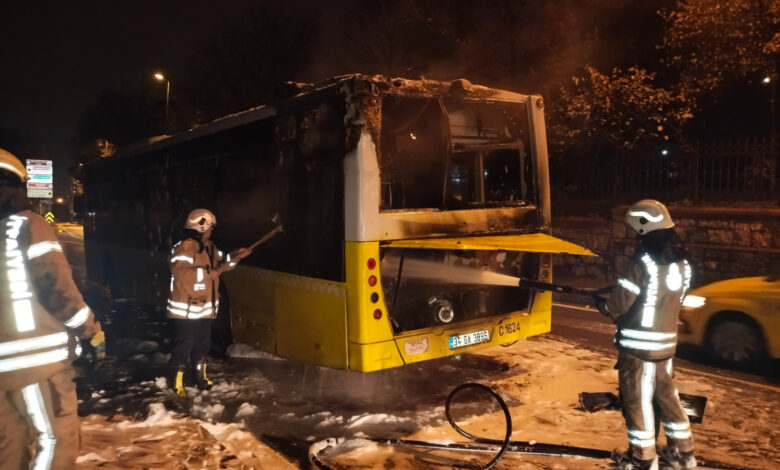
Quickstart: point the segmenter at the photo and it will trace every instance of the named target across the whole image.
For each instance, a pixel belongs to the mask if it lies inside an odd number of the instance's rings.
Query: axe
[[[283,231],[283,225],[281,221],[280,214],[276,213],[271,220],[276,226],[275,228],[253,243],[246,248],[247,250],[251,251],[259,245],[265,242],[272,237],[278,233]]]

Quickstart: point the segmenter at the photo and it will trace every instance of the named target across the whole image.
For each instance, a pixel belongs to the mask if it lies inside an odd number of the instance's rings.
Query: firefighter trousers
[[[73,369],[68,367],[45,380],[28,385],[20,389],[0,390],[0,470],[41,469],[50,470],[69,470],[75,468],[80,442],[79,430],[80,422],[77,413],[77,400]]]
[[[172,344],[170,364],[176,366],[189,364],[189,362],[196,363],[205,358],[209,351],[211,346],[211,331],[212,319],[173,319],[174,329],[174,338]]]
[[[656,457],[656,438],[660,429],[656,429],[659,421],[664,429],[668,446],[681,452],[693,452],[693,443],[691,429],[688,418],[681,404],[678,393],[672,379],[672,359],[654,362],[641,359],[621,351],[618,363],[620,395],[623,413],[626,423],[630,450],[634,458],[641,460],[649,460]]]

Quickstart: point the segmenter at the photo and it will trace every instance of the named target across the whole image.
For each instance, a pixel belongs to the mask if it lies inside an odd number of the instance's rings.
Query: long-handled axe
[[[276,224],[275,228],[267,233],[262,237],[247,247],[246,249],[251,251],[259,245],[265,242],[271,238],[278,233],[283,231],[283,225],[279,214],[277,212],[271,220]]]

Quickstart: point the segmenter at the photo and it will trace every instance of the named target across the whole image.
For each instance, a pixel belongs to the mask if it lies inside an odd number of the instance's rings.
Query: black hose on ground
[[[615,459],[615,454],[610,451],[572,446],[520,441],[511,441],[512,428],[511,417],[507,406],[503,399],[492,389],[482,384],[474,383],[465,383],[455,388],[447,397],[445,404],[445,414],[449,423],[457,432],[480,446],[463,443],[442,444],[423,441],[400,439],[362,438],[364,440],[383,445],[402,446],[400,445],[439,450],[462,451],[475,453],[480,452],[495,452],[499,445],[498,452],[488,464],[481,466],[466,464],[459,465],[459,467],[477,470],[488,470],[494,467],[506,453],[521,453],[562,457],[575,457],[597,459]],[[488,392],[498,403],[504,413],[506,421],[506,432],[503,440],[491,439],[475,436],[462,429],[453,419],[451,413],[451,405],[454,397],[459,393],[468,388],[474,388]],[[337,447],[348,440],[343,437],[338,437],[316,442],[309,447],[309,459],[315,468],[326,470],[336,470],[324,463],[319,454],[328,448]],[[731,470],[755,470],[750,468],[706,461],[696,457],[700,468],[704,469]]]
[[[494,444],[500,442],[501,447],[499,451],[489,463],[484,466],[478,467],[473,467],[482,470],[490,470],[502,458],[510,445],[512,432],[512,425],[511,416],[507,406],[503,399],[492,389],[482,384],[476,383],[465,383],[455,388],[448,396],[445,403],[445,414],[449,423],[458,433],[474,442],[482,444]],[[473,435],[464,430],[456,423],[451,414],[451,406],[453,398],[460,392],[470,388],[484,391],[491,395],[498,403],[504,414],[505,418],[506,430],[504,439],[501,441],[481,438]]]

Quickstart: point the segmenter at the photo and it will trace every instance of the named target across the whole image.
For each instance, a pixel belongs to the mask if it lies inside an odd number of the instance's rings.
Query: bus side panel
[[[269,275],[265,275],[261,270],[243,265],[240,265],[233,270],[226,273],[221,276],[228,294],[230,305],[230,318],[231,332],[234,340],[250,345],[271,354],[276,354],[276,343],[274,323],[274,309],[276,294],[273,278]]]
[[[252,344],[266,351],[288,359],[340,369],[347,369],[346,320],[346,296],[344,284],[245,266],[241,266],[224,275],[231,303],[231,313],[234,337],[245,343]]]
[[[400,366],[404,364],[393,338],[381,283],[379,249],[379,242],[359,242],[345,241],[346,267],[346,278],[348,305],[348,319],[347,326],[349,346],[349,369],[365,372]],[[375,276],[376,282],[374,286],[369,285],[370,276]],[[373,268],[368,267],[369,258],[374,260]]]

